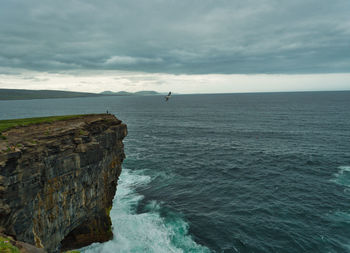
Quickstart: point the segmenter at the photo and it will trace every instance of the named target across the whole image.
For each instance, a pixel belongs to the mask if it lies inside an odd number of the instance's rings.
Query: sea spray
[[[187,252],[211,252],[206,248],[197,244],[188,233],[188,224],[178,215],[170,211],[168,217],[162,217],[160,214],[161,204],[155,201],[151,201],[146,205],[144,213],[137,213],[137,207],[143,197],[134,190],[139,186],[147,184],[151,181],[150,177],[142,174],[142,171],[133,171],[124,169],[119,180],[117,193],[110,213],[113,225],[114,238],[110,241],[105,243],[96,243],[82,249],[81,252],[88,253],[95,253],[136,252],[172,252],[176,253]]]

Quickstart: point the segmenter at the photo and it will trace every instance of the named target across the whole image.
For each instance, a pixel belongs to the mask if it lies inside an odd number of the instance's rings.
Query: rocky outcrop
[[[112,238],[111,221],[109,215],[116,189],[117,181],[121,171],[121,164],[125,156],[122,141],[127,133],[126,125],[112,115],[106,114],[81,116],[72,119],[23,127],[17,127],[2,133],[4,137],[0,142],[0,232],[11,236],[16,240],[28,243],[52,252],[82,247],[93,242],[103,242]]]

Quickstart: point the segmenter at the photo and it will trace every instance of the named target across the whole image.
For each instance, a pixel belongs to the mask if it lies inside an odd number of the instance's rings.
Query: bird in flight
[[[166,97],[165,95],[165,100],[168,101],[171,95],[171,93],[170,91]]]

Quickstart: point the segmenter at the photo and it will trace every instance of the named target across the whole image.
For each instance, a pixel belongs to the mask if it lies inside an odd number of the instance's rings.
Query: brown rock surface
[[[112,115],[106,114],[80,116],[82,117],[50,123],[14,128],[2,133],[7,140],[0,139],[0,232],[13,236],[16,240],[28,243],[51,252],[58,252],[62,249],[66,250],[87,245],[93,242],[103,242],[112,238],[111,225],[109,214],[116,188],[118,178],[121,172],[121,164],[125,156],[122,141],[127,134],[126,125]]]

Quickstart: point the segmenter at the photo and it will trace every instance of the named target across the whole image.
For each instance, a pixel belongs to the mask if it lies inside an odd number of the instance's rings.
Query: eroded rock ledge
[[[102,242],[113,238],[109,213],[116,190],[117,181],[121,171],[121,164],[125,156],[122,141],[127,134],[127,126],[112,115],[106,114],[97,115],[89,115],[67,120],[16,128],[4,132],[5,140],[0,140],[0,232],[7,234],[18,240],[43,248],[49,252],[56,252],[85,246],[93,242]]]

